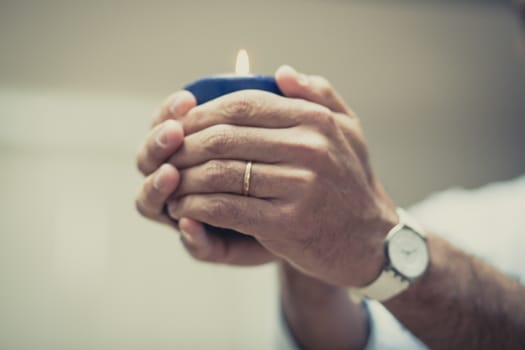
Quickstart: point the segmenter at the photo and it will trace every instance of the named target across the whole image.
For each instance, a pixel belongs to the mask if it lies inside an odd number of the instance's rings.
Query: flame
[[[241,49],[238,53],[236,62],[236,66],[235,71],[237,75],[249,75],[250,73],[250,66],[248,54],[246,50],[245,49]]]

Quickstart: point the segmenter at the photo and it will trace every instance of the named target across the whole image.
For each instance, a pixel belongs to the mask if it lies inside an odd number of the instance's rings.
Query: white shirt
[[[491,184],[475,190],[451,189],[432,196],[410,209],[411,213],[427,231],[438,234],[466,252],[476,255],[522,283],[525,283],[525,263],[522,255],[525,247],[525,175],[512,181]],[[370,319],[370,334],[365,350],[386,349],[401,349],[406,350],[428,348],[399,323],[380,302],[367,300],[366,304]],[[281,319],[281,325],[277,340],[277,350],[294,350],[298,349],[287,329],[285,321]]]

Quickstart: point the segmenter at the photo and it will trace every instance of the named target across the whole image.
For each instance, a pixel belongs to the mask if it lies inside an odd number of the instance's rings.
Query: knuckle
[[[334,92],[333,88],[331,84],[325,77],[321,76],[314,76],[314,78],[318,87],[319,95],[323,98],[327,99],[332,97]]]
[[[149,218],[151,217],[150,213],[141,196],[139,195],[135,200],[135,206],[138,213],[144,217]]]
[[[145,175],[149,175],[154,170],[153,168],[159,164],[164,158],[162,150],[157,143],[153,140],[148,140],[138,151],[136,157],[136,164],[138,169],[141,173]]]
[[[326,107],[319,105],[317,105],[310,111],[309,118],[316,129],[328,136],[332,137],[336,134],[339,127],[338,125],[337,118],[331,110]]]
[[[206,119],[209,115],[210,114],[206,111],[206,107],[202,105],[198,105],[191,109],[192,110],[188,113],[191,113],[191,120],[198,121],[206,120]],[[188,123],[190,121],[186,119],[185,121],[184,119],[184,123]]]
[[[333,118],[332,112],[326,107],[325,106],[317,105],[313,105],[310,111],[308,116],[311,121],[315,124],[317,125],[321,125],[325,123],[328,119]]]
[[[144,175],[147,175],[148,171],[148,170],[141,158],[137,158],[136,162],[136,166],[139,172]]]
[[[327,147],[319,146],[321,147],[316,147],[312,149],[311,154],[312,160],[313,158],[314,163],[321,164],[323,165],[320,167],[323,167],[331,161],[331,155],[329,150]]]
[[[331,112],[326,116],[324,123],[323,124],[323,129],[326,134],[331,136],[335,134],[336,133],[338,128],[336,116]]]
[[[205,211],[204,215],[212,221],[218,218],[228,218],[228,221],[234,223],[239,220],[239,214],[238,210],[234,205],[224,198],[218,197],[214,197],[209,199],[204,209],[203,210]]]
[[[319,175],[315,171],[309,170],[303,170],[299,176],[297,176],[297,180],[296,180],[301,187],[306,188],[310,188],[315,184],[317,183],[319,179]]]
[[[213,198],[208,201],[208,202],[206,206],[206,212],[209,217],[219,217],[227,214],[228,210],[228,206],[226,202],[220,198]]]
[[[231,127],[227,125],[217,125],[208,129],[210,134],[205,138],[203,143],[205,148],[208,153],[215,155],[220,155],[226,153],[233,147],[235,147],[235,138]]]
[[[240,91],[242,92],[235,93],[229,101],[224,105],[222,110],[224,117],[228,120],[235,120],[249,116],[253,115],[254,112],[257,108],[258,100],[254,97],[252,92],[246,91]]]
[[[144,146],[141,146],[136,153],[135,159],[135,163],[137,168],[139,172],[145,175],[147,174],[149,169],[148,168],[145,160],[146,158]]]
[[[233,173],[236,167],[233,161],[223,160],[225,161],[217,160],[211,160],[206,163],[203,177],[202,181],[206,183],[209,188],[214,191],[224,192],[233,191],[239,184],[239,178],[236,176],[231,176]]]
[[[319,160],[328,157],[330,154],[330,144],[328,139],[324,135],[317,133],[308,134],[304,139],[299,141],[294,144],[294,148],[303,159]]]
[[[204,181],[213,188],[217,188],[224,178],[226,170],[226,165],[222,162],[218,160],[211,160],[206,163],[205,166]]]

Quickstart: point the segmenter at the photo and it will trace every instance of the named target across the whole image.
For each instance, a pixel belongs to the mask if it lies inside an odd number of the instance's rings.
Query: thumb
[[[275,74],[276,82],[283,93],[286,97],[299,98],[325,106],[334,112],[348,114],[352,113],[343,100],[328,81],[324,77],[312,75],[307,75],[299,73],[292,67],[285,65],[279,68]]]

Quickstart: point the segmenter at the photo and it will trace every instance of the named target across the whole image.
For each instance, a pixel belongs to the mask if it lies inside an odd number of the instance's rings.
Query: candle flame
[[[241,49],[238,53],[236,62],[236,66],[235,71],[237,75],[249,75],[250,73],[250,67],[248,54],[246,50],[245,49]]]

